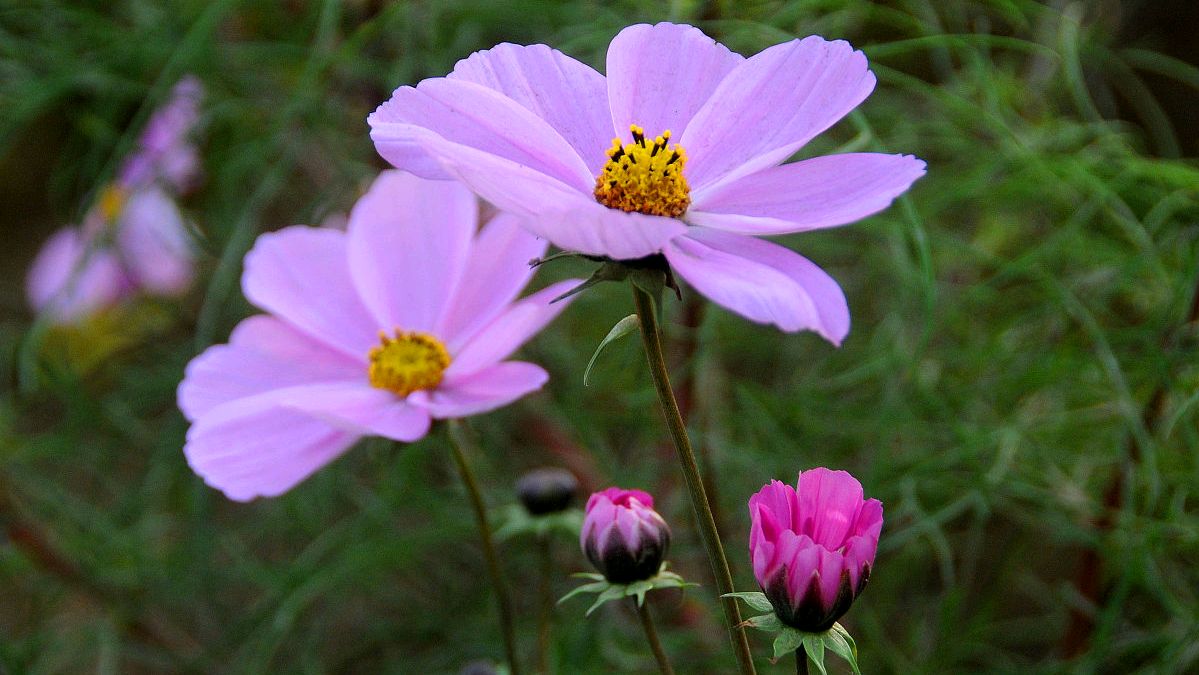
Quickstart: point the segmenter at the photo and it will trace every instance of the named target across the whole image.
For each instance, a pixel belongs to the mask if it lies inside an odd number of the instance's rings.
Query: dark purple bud
[[[578,483],[574,475],[565,469],[555,468],[541,468],[528,472],[519,478],[516,485],[518,498],[529,513],[535,516],[559,512],[568,508],[573,502],[578,489]]]
[[[647,579],[656,575],[669,548],[670,530],[664,520],[653,508],[653,498],[640,490],[625,490],[615,487],[593,494],[588,501],[581,536],[582,549],[589,559],[610,583],[625,584]]]

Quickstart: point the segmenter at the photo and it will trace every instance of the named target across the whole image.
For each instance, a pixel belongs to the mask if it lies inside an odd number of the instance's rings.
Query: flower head
[[[521,503],[530,514],[536,516],[559,512],[568,508],[574,500],[579,486],[574,474],[564,469],[547,467],[534,470],[526,473],[519,478],[516,485],[517,494]]]
[[[755,577],[782,622],[803,631],[824,632],[845,612],[864,588],[871,573],[883,521],[882,506],[877,499],[864,499],[861,484],[847,472],[817,468],[800,473],[797,489],[778,481],[772,481],[749,499],[751,527],[749,547]]]
[[[837,122],[869,95],[876,83],[863,54],[844,43],[814,36],[777,45],[746,59],[689,25],[633,25],[621,31],[608,46],[606,76],[546,45],[501,44],[460,61],[449,75],[400,88],[369,119],[376,148],[391,164],[429,178],[459,180],[499,208],[522,216],[522,225],[564,249],[620,261],[663,255],[673,271],[714,301],[757,322],[774,324],[787,331],[809,329],[838,344],[849,331],[847,301],[835,281],[811,262],[780,246],[756,238],[844,225],[883,210],[925,172],[923,162],[911,156],[859,153],[822,156],[782,165],[814,137]]]
[[[581,545],[587,557],[610,583],[626,584],[651,578],[658,572],[670,545],[670,530],[663,518],[655,511],[652,497],[645,492],[612,487],[592,495],[587,502],[581,536]]]
[[[188,75],[176,83],[166,104],[154,112],[138,140],[137,150],[122,163],[116,184],[122,190],[131,193],[152,183],[159,183],[175,191],[183,191],[194,181],[199,167],[198,157],[189,137],[199,118],[199,106],[205,89],[196,77]]]
[[[511,216],[499,215],[477,232],[479,206],[473,194],[455,183],[425,181],[407,173],[384,172],[352,210],[347,231],[296,226],[261,236],[246,258],[242,286],[248,300],[268,313],[248,318],[235,328],[228,344],[211,347],[190,363],[178,393],[179,405],[192,424],[184,450],[190,465],[210,484],[237,501],[281,494],[344,452],[360,437],[373,434],[408,443],[426,435],[433,419],[465,417],[498,408],[542,387],[548,375],[535,364],[505,360],[563,309],[566,303],[548,304],[575,281],[561,282],[516,302],[516,298],[531,276],[528,261],[544,252],[545,244],[517,226]]]

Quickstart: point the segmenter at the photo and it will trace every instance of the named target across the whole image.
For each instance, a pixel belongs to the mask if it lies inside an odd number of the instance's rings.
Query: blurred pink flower
[[[642,491],[611,487],[591,495],[587,503],[581,534],[582,549],[593,565],[612,583],[625,584],[650,578],[656,575],[669,548],[671,533],[663,518],[655,511],[652,496]]]
[[[883,521],[882,504],[876,499],[864,499],[861,484],[847,472],[816,468],[800,473],[797,489],[778,481],[772,481],[749,499],[751,526],[749,546],[754,575],[781,620],[792,627],[809,632],[821,632],[828,629],[850,606],[866,585],[874,562]]]
[[[786,248],[754,238],[825,228],[849,223],[883,210],[925,172],[925,163],[911,156],[862,153],[822,156],[779,166],[818,134],[834,124],[866,98],[876,83],[863,54],[844,42],[814,36],[777,45],[744,59],[689,25],[631,25],[614,37],[607,54],[607,76],[545,45],[521,46],[504,43],[460,61],[448,76],[401,87],[368,118],[376,148],[391,164],[429,178],[458,179],[501,209],[522,216],[522,225],[563,249],[622,261],[663,254],[673,270],[710,299],[756,322],[775,324],[786,332],[810,328],[837,345],[849,331],[848,307],[837,283],[814,264]]]
[[[533,275],[527,261],[544,253],[545,245],[519,227],[511,216],[499,215],[476,233],[479,208],[475,196],[457,183],[426,181],[400,171],[384,172],[351,212],[347,232],[298,226],[261,236],[246,258],[242,286],[247,300],[269,313],[248,318],[235,328],[228,344],[211,347],[191,362],[177,394],[180,407],[191,424],[184,451],[191,466],[206,482],[236,500],[279,495],[343,453],[360,438],[371,434],[409,443],[425,436],[433,419],[464,417],[496,409],[540,388],[548,378],[542,367],[506,359],[568,304],[548,302],[578,281],[562,281],[519,301],[514,300]]]
[[[63,229],[46,243],[31,267],[27,281],[27,296],[31,307],[55,323],[76,323],[140,291],[156,295],[178,295],[188,290],[194,278],[195,256],[188,228],[172,196],[193,182],[198,166],[197,152],[187,137],[197,121],[202,86],[194,76],[187,76],[175,86],[170,100],[151,117],[135,151],[123,164],[116,181],[102,189],[98,200],[84,218],[82,227]]]
[[[68,227],[59,230],[45,243],[33,262],[26,278],[26,294],[31,307],[43,314],[53,323],[60,324],[76,323],[104,308],[117,303],[129,293],[131,286],[116,256],[107,249],[93,247],[77,227]]]

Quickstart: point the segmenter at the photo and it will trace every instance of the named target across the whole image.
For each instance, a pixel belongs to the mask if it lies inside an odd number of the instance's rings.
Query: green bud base
[[[540,538],[559,534],[567,538],[578,540],[584,516],[580,509],[568,509],[555,513],[540,515],[532,515],[520,504],[511,504],[499,514],[500,525],[495,532],[496,541],[502,542],[519,536],[533,536]]]
[[[558,605],[577,595],[586,594],[597,594],[596,600],[586,612],[588,617],[604,603],[628,597],[635,597],[639,607],[644,604],[646,593],[652,590],[672,588],[684,588],[698,586],[698,584],[687,582],[678,574],[668,571],[668,563],[664,562],[656,575],[648,579],[627,584],[613,584],[597,573],[575,573],[572,577],[591,580],[591,582],[574,589],[561,598]]]
[[[783,624],[775,614],[769,601],[762,592],[727,593],[724,597],[733,597],[741,600],[753,610],[767,613],[747,618],[741,625],[776,634],[773,646],[774,662],[802,647],[805,651],[808,659],[818,673],[827,675],[824,659],[827,650],[847,661],[856,675],[862,675],[858,664],[856,643],[844,627],[837,622],[827,631],[820,633],[804,632]]]

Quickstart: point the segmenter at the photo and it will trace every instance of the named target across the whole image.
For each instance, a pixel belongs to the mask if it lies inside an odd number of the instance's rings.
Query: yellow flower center
[[[431,335],[420,332],[407,332],[396,330],[394,338],[380,332],[381,344],[371,349],[369,353],[369,380],[373,387],[389,390],[401,396],[405,396],[415,391],[434,388],[442,381],[443,375],[452,361],[444,344]]]
[[[109,221],[115,219],[119,214],[123,208],[128,195],[126,191],[116,185],[111,184],[105,187],[98,200],[98,206],[100,213],[104,220]]]
[[[630,129],[634,142],[623,146],[619,138],[613,139],[613,146],[605,152],[609,159],[597,179],[594,194],[597,201],[607,207],[627,211],[670,217],[681,217],[690,205],[689,187],[683,174],[686,154],[681,146],[669,144],[671,133],[668,129],[650,142],[646,138],[642,128],[632,124]]]

